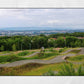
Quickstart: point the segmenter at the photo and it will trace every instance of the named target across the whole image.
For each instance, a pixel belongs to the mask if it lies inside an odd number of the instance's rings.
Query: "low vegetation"
[[[19,56],[24,56],[28,54],[30,52],[26,51],[24,51],[17,54]]]
[[[80,52],[82,50],[73,50],[68,53],[72,53],[76,54]]]
[[[67,50],[67,47],[63,47],[65,48],[59,49],[59,53],[61,53]]]
[[[45,75],[48,76],[83,76],[84,74],[83,70],[82,69],[81,64],[78,68],[74,68],[73,64],[69,63],[71,64],[63,64],[65,65],[61,66],[61,68],[57,73],[54,71],[50,70],[46,73],[42,74],[45,76]]]
[[[23,58],[15,55],[7,55],[5,56],[0,56],[0,63],[12,62],[21,60],[25,60],[27,58]]]
[[[6,68],[8,67],[0,67],[0,76],[14,76],[21,75],[30,71],[39,67],[42,67],[43,65],[44,64],[32,63],[28,63],[30,64],[21,65],[23,66],[11,67]]]
[[[54,53],[50,52],[52,53],[39,53],[39,54],[32,57],[27,58],[29,59],[40,59],[49,58],[50,57],[59,55],[59,53]]]
[[[70,56],[67,60],[71,61],[75,61],[75,62],[79,61],[83,61],[84,59],[84,55],[79,55],[71,57]]]
[[[25,73],[24,73],[20,75],[27,76],[41,76],[45,73],[46,73],[50,70],[55,71],[59,71],[61,67],[61,65],[65,64],[63,63],[57,63],[55,64],[47,64],[37,68]]]
[[[34,53],[36,51],[23,51],[17,54],[19,56],[24,56],[29,55]]]

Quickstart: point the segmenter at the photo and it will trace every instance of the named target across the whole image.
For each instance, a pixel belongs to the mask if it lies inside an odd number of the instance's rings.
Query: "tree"
[[[66,39],[66,46],[69,47],[75,47],[75,43],[78,39],[76,37],[72,36],[67,36]]]
[[[16,49],[16,45],[14,44],[13,44],[12,49],[14,51],[18,50]]]
[[[84,46],[84,41],[83,39],[81,46],[82,45],[83,48]]]
[[[57,47],[65,47],[65,41],[63,37],[59,37],[56,41],[57,45]]]
[[[48,39],[48,47],[56,47],[56,40],[52,39]]]
[[[38,38],[38,43],[39,47],[37,48],[41,48],[42,46],[46,48],[48,44],[47,41],[48,43],[48,39],[45,37],[42,36]]]
[[[31,37],[27,36],[24,36],[22,39],[21,43],[24,50],[25,49],[30,49],[31,47],[31,38],[33,37],[29,36]]]
[[[80,47],[81,45],[81,41],[79,40],[78,39],[75,43],[75,47]]]
[[[2,45],[0,49],[2,51],[4,51],[4,46]]]

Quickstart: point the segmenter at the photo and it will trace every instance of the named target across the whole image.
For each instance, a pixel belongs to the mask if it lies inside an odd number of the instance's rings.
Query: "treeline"
[[[42,47],[42,46],[47,47],[48,45],[47,46],[48,38],[49,37],[43,36],[11,36],[13,37],[3,36],[5,37],[0,37],[0,51],[10,51],[14,50],[12,51],[20,50],[33,49],[38,49]]]
[[[59,34],[59,37],[58,35],[56,40],[51,38],[55,37],[53,35],[47,36],[40,34],[42,35],[36,36],[13,36],[9,37],[9,36],[0,37],[0,51],[12,51],[21,50],[34,49],[38,49],[42,47],[42,46],[46,48],[53,47],[84,47],[84,39],[78,39],[76,36],[78,35],[74,36],[70,36],[68,35],[66,36],[62,36],[62,34]],[[82,37],[82,34],[84,33],[81,33],[77,34]],[[55,36],[58,34],[54,34]],[[66,39],[63,38],[65,37]],[[73,32],[72,34],[73,35]],[[75,35],[75,32],[74,34]]]

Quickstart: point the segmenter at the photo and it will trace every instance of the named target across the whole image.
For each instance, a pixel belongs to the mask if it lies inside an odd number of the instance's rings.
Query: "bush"
[[[70,63],[68,66],[68,64],[64,64],[64,66],[62,66],[61,71],[59,71],[57,75],[62,76],[83,76],[84,74],[84,70],[82,70],[81,64],[78,68],[74,68],[73,64]]]
[[[69,65],[67,64],[63,64],[65,65],[61,66],[61,69],[58,73],[58,75],[63,76],[72,76],[76,75],[75,71],[75,67],[74,69],[73,64],[70,63]]]

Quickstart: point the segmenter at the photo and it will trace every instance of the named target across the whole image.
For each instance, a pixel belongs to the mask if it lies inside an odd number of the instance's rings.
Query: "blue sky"
[[[62,28],[71,29],[69,28],[74,29],[84,29],[84,9],[0,9],[0,28],[15,27],[49,27]]]

